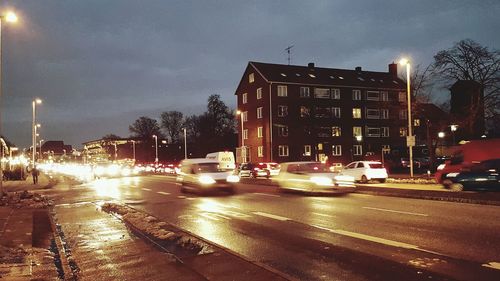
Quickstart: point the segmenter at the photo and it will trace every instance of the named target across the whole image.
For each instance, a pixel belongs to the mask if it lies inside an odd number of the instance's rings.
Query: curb
[[[75,276],[73,271],[70,266],[67,257],[68,259],[68,254],[65,249],[64,245],[65,243],[57,230],[56,224],[54,220],[54,215],[55,213],[52,206],[49,211],[49,217],[52,231],[57,250],[59,255],[61,264],[61,268],[64,278],[64,280],[77,280],[77,276]]]

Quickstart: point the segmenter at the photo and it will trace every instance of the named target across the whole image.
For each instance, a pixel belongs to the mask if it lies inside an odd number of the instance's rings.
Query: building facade
[[[363,159],[366,154],[380,154],[383,148],[400,147],[405,145],[407,132],[406,83],[397,77],[397,64],[389,64],[389,72],[379,72],[363,71],[360,66],[353,70],[320,68],[311,63],[306,66],[284,65],[255,62],[249,62],[235,93],[240,117],[238,128],[240,152],[244,146],[246,160],[240,158],[238,162],[279,162],[305,160],[325,161],[345,164],[354,160]]]

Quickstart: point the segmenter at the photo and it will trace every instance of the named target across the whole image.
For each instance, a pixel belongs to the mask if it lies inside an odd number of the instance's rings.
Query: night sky
[[[162,111],[177,110],[187,114],[200,114],[205,110],[207,98],[212,94],[219,94],[232,109],[236,106],[235,90],[248,61],[256,61],[287,64],[286,46],[292,45],[292,64],[305,65],[311,61],[320,67],[347,68],[362,66],[364,70],[387,71],[387,65],[403,56],[409,56],[414,64],[428,65],[439,50],[450,48],[456,42],[468,38],[492,49],[498,49],[500,45],[500,0],[442,1],[436,0],[400,1],[332,1],[243,1],[89,0],[20,0],[0,2],[1,12],[10,8],[18,14],[19,22],[14,25],[4,23],[2,27],[3,70],[2,121],[2,134],[20,147],[29,147],[31,140],[31,101],[36,96],[44,100],[38,111],[42,140],[63,140],[68,144],[81,148],[81,143],[112,133],[125,137],[129,136],[128,126],[143,115],[158,119]],[[447,93],[436,91],[436,99],[444,99]]]

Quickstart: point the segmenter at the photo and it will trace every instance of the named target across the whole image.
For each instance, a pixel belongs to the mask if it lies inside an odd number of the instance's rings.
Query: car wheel
[[[361,183],[367,183],[368,181],[367,177],[364,175],[362,175],[361,179]]]
[[[453,191],[462,191],[464,190],[464,186],[462,184],[458,183],[454,183],[450,185],[450,189]]]
[[[386,181],[386,179],[380,179],[379,182],[381,183],[385,183]]]

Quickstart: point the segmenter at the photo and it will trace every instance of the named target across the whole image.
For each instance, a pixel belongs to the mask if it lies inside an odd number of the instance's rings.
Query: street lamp
[[[3,86],[2,83],[2,62],[1,57],[2,59],[2,43],[1,39],[2,23],[4,21],[13,23],[17,21],[17,17],[15,13],[14,13],[10,11],[2,15],[0,15],[0,105],[1,103],[2,92],[1,90]],[[3,186],[3,168],[1,162],[0,165],[0,197],[3,197],[4,193]],[[1,135],[1,113],[2,111],[0,109],[0,137]]]
[[[404,58],[400,60],[400,64],[402,65],[406,65],[407,91],[408,120],[408,128],[407,145],[409,148],[410,173],[410,177],[413,177],[413,146],[415,145],[414,140],[414,138],[412,134],[412,126],[411,121],[412,123],[411,110],[411,99],[410,78],[410,65],[409,61],[405,58]]]
[[[37,141],[36,140],[36,135],[37,125],[39,128],[39,124],[36,124],[36,105],[42,103],[42,100],[38,98],[34,98],[32,102],[32,143],[34,150],[33,148],[32,158],[33,166],[35,166],[36,158],[35,159],[36,145]]]
[[[246,150],[244,142],[244,121],[243,112],[239,110],[238,109],[237,114],[240,115],[241,125],[241,151],[242,163],[246,163]]]
[[[42,159],[43,158],[42,155],[43,157],[42,150],[42,142],[45,140],[41,139],[40,138],[39,145],[40,153],[40,157],[38,158]]]
[[[184,149],[185,159],[189,158],[187,156],[187,132],[186,128],[183,128],[184,136]]]
[[[136,148],[135,144],[136,146],[136,141],[134,140],[131,141],[133,145],[133,155],[134,165],[136,161]]]
[[[158,164],[158,140],[157,142],[158,138],[157,135],[153,135],[153,137],[155,140],[155,164]]]
[[[455,145],[455,131],[457,131],[458,127],[458,125],[453,124],[449,126],[451,127],[450,128],[452,135],[453,145]]]

